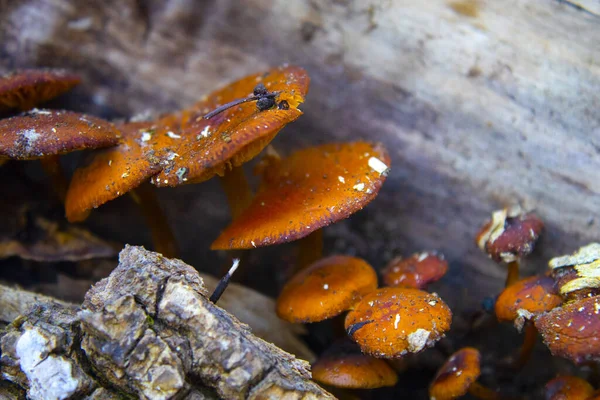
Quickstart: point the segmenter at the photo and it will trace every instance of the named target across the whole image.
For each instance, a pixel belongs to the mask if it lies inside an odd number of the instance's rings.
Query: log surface
[[[489,261],[473,244],[474,234],[493,209],[516,203],[535,208],[548,225],[537,252],[526,266],[526,272],[541,271],[550,256],[571,252],[581,245],[600,237],[598,172],[600,168],[600,19],[594,11],[595,2],[492,0],[370,1],[348,0],[331,2],[267,0],[157,1],[112,0],[76,3],[65,0],[0,1],[0,69],[38,66],[67,67],[83,74],[86,83],[67,99],[68,106],[105,116],[125,116],[149,110],[164,111],[192,103],[203,94],[238,77],[285,62],[303,65],[312,76],[311,90],[301,118],[283,131],[275,143],[283,152],[316,143],[365,138],[385,143],[392,155],[392,172],[378,199],[359,215],[324,232],[333,251],[358,253],[380,267],[395,255],[432,248],[442,251],[450,261],[451,273],[440,290],[452,307],[476,306],[484,296],[496,294],[503,283],[504,268]],[[219,263],[207,246],[229,219],[216,183],[205,185],[164,191],[162,198],[181,244],[183,259],[195,265]],[[130,227],[143,224],[133,211],[125,216],[114,207],[130,207],[123,201],[101,208],[90,221],[96,230],[130,243],[148,242],[148,235]],[[469,287],[466,299],[455,292]],[[263,282],[267,274],[256,274]]]
[[[91,398],[192,399],[328,399],[333,397],[310,380],[309,364],[253,335],[247,326],[206,298],[206,288],[197,271],[179,260],[171,260],[138,247],[127,247],[120,253],[120,264],[111,274],[89,290],[80,310],[59,303],[41,302],[28,313],[16,319],[0,337],[1,351],[0,363],[1,377],[27,390],[27,397],[33,400],[55,398]]]

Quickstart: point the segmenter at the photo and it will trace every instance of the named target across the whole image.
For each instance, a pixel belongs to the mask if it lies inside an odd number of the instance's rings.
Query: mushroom
[[[484,400],[491,400],[500,399],[500,396],[495,392],[476,382],[481,373],[480,364],[481,357],[480,353],[477,349],[469,347],[465,347],[454,353],[443,365],[438,371],[429,389],[429,395],[431,400],[452,400],[467,394],[468,393],[477,398]]]
[[[545,343],[553,354],[569,359],[577,364],[600,360],[600,296],[598,292],[600,272],[600,244],[592,243],[581,248],[573,254],[554,258],[550,260],[548,264],[559,291],[566,302],[563,306],[555,308],[548,312],[535,316],[535,325],[540,332]]]
[[[545,400],[591,400],[591,397],[594,393],[594,388],[586,381],[580,378],[573,376],[558,376],[547,383],[544,388]]]
[[[67,184],[58,159],[60,155],[80,150],[112,146],[116,145],[120,140],[120,133],[113,124],[96,117],[69,111],[35,110],[30,111],[20,115],[0,120],[0,159],[7,159],[26,160],[39,159],[52,178],[54,187],[60,198],[64,201]]]
[[[355,142],[344,144],[328,144],[297,151],[281,161],[273,168],[265,168],[260,189],[246,210],[228,226],[212,244],[211,249],[243,249],[285,243],[305,237],[323,227],[349,216],[362,208],[375,198],[386,177],[390,162],[387,152],[381,145],[364,142]],[[314,250],[302,247],[300,251],[309,253]],[[314,254],[308,259],[319,259],[321,254]]]
[[[151,231],[156,251],[168,257],[174,257],[177,253],[176,241],[169,227],[154,191],[147,181],[164,167],[164,163],[170,158],[178,157],[176,153],[172,150],[176,145],[180,120],[179,115],[173,114],[154,121],[127,123],[119,126],[124,140],[120,145],[97,152],[92,157],[87,164],[77,169],[73,176],[66,196],[65,207],[67,219],[72,222],[85,220],[93,209],[128,192],[138,205]]]
[[[543,226],[543,222],[534,214],[523,210],[517,206],[496,211],[492,215],[492,219],[483,226],[476,237],[476,242],[479,248],[488,254],[494,261],[507,263],[508,267],[508,271],[505,286],[508,287],[519,279],[519,260],[533,251],[534,246],[541,233]]]
[[[552,354],[566,358],[577,364],[584,363],[588,361],[600,361],[600,296],[586,297],[571,301],[546,313],[536,316],[534,320],[536,327],[541,334],[544,342],[549,348]]]
[[[17,109],[21,111],[26,111],[67,91],[81,82],[80,77],[72,73],[62,70],[38,70],[32,69],[28,70],[15,71],[0,77],[0,111],[5,111],[13,109]]]
[[[316,362],[312,364],[311,370],[313,380],[323,384],[339,388],[352,389],[370,389],[393,386],[397,383],[398,377],[396,372],[385,360],[379,359],[362,354],[358,346],[346,338],[335,343],[322,354]]]
[[[218,175],[222,177],[222,181],[232,212],[234,219],[249,205],[252,196],[242,170],[237,167],[253,158],[267,146],[284,126],[298,118],[302,113],[298,108],[308,92],[309,78],[305,70],[295,66],[281,66],[262,73],[248,76],[228,85],[204,98],[186,111],[189,116],[182,124],[182,136],[186,137],[175,150],[179,156],[168,161],[160,173],[151,179],[155,186],[176,186],[187,183],[199,183]],[[248,102],[248,95],[259,91],[274,102],[269,108],[260,102],[256,104]],[[222,104],[238,100],[237,104],[220,110],[209,118],[203,118],[210,110],[219,109]]]
[[[399,287],[410,287],[420,289],[424,289],[427,285],[440,279],[446,274],[448,268],[448,264],[444,259],[444,257],[433,252],[416,253],[407,258],[397,257],[391,260],[382,272],[383,280],[386,286]]]
[[[68,218],[73,221],[85,218],[91,209],[131,190],[149,179],[154,185],[159,187],[201,182],[217,175],[224,175],[223,182],[234,215],[238,214],[249,202],[251,194],[242,170],[236,167],[252,158],[268,144],[282,127],[302,114],[298,107],[307,93],[309,78],[303,69],[292,66],[275,68],[265,73],[248,76],[213,93],[191,107],[180,112],[165,116],[155,121],[127,124],[121,128],[125,131],[126,142],[118,148],[97,155],[95,160],[75,173],[69,192]],[[174,256],[174,240],[156,200],[148,188],[142,194],[139,189],[134,192],[134,197],[138,199],[150,225],[157,250],[166,255]],[[277,92],[275,99],[288,105],[284,110],[279,107],[261,110],[250,104],[242,104],[224,111],[210,119],[203,118],[204,114],[222,103],[251,92],[258,82]],[[144,206],[150,205],[151,212],[144,211]],[[117,174],[107,172],[112,168]],[[105,187],[110,188],[102,193]]]
[[[498,297],[495,304],[495,312],[499,321],[513,321],[516,327],[520,332],[525,325],[525,334],[523,343],[513,366],[518,369],[522,367],[528,361],[534,346],[537,335],[537,330],[531,320],[535,315],[549,311],[560,305],[563,300],[556,292],[553,278],[546,276],[533,276],[518,281],[505,289]]]
[[[346,316],[345,325],[348,334],[361,348],[364,353],[377,357],[398,358],[410,353],[416,353],[432,346],[443,337],[450,327],[452,318],[452,314],[449,308],[436,293],[432,294],[417,289],[407,288],[383,288],[369,293],[362,298]]]
[[[600,296],[587,297],[569,302],[546,313],[538,315],[534,320],[535,325],[552,354],[566,358],[578,364],[588,361],[600,361]]]
[[[319,261],[300,271],[287,282],[277,300],[276,312],[279,317],[292,323],[309,323],[321,321],[331,318],[348,310],[367,293],[374,291],[377,287],[377,276],[375,270],[367,263],[361,259],[353,257],[337,255],[324,258]]]

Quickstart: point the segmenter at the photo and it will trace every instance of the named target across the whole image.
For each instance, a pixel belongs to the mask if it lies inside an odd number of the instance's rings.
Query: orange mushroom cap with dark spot
[[[559,356],[569,359],[578,364],[588,361],[600,361],[600,296],[581,299],[567,303],[560,307],[555,308],[547,313],[541,314],[534,319],[536,327],[541,334],[544,342],[549,348],[553,355]]]
[[[361,353],[357,345],[347,340],[343,340],[336,343],[322,354],[323,355],[311,366],[312,378],[316,381],[328,385],[341,388],[354,389],[371,389],[383,387],[394,386],[397,382],[398,378],[397,374],[391,366],[384,360],[375,358]]]
[[[479,377],[481,373],[480,366],[480,361],[481,357],[478,349],[467,347],[461,349],[453,354],[438,371],[429,389],[430,400],[451,400],[462,396],[466,394],[469,388]]]
[[[273,68],[266,73],[251,75],[229,85],[211,94],[188,110],[189,116],[183,124],[182,136],[188,138],[175,151],[181,156],[168,162],[165,168],[151,182],[158,186],[175,186],[185,183],[198,183],[209,179],[215,175],[223,175],[228,168],[238,166],[255,157],[276,135],[284,126],[298,118],[303,113],[296,107],[303,102],[309,88],[309,77],[303,68],[292,66]],[[249,97],[258,83],[263,83],[269,92],[278,92],[275,102],[287,101],[288,108],[275,107],[262,111],[258,110],[255,102],[248,102],[230,108],[208,119],[202,117],[218,106],[234,100]]]
[[[27,110],[39,104],[49,100],[69,90],[81,81],[80,77],[72,73],[61,70],[20,70],[0,77],[0,111],[12,109]]]
[[[375,198],[385,179],[390,160],[386,150],[381,145],[362,142],[343,144],[331,144],[314,147],[298,151],[278,163],[276,167],[268,168],[263,177],[263,184],[248,208],[224,230],[212,245],[211,249],[242,249],[283,243],[299,239],[323,227],[349,216],[362,208]]]
[[[445,335],[451,324],[452,314],[449,308],[437,295],[410,288],[383,288],[365,295],[362,299],[346,317],[345,326],[350,337],[358,343],[364,353],[377,357],[397,358],[409,353],[416,353],[431,346]]]
[[[67,219],[72,222],[84,220],[92,209],[97,207],[132,190],[159,172],[169,158],[178,156],[171,149],[175,147],[178,140],[182,140],[177,133],[179,128],[179,116],[174,114],[156,121],[127,123],[119,126],[124,140],[120,145],[99,151],[92,155],[88,163],[76,170],[73,176],[66,196],[65,207]]]
[[[503,290],[496,301],[495,308],[495,312],[499,321],[513,321],[524,314],[536,314],[549,311],[558,306],[562,303],[562,297],[557,294],[554,285],[554,281],[551,277],[545,276],[533,276],[521,280]]]
[[[544,224],[535,214],[525,212],[519,207],[513,207],[494,212],[492,216],[492,220],[485,224],[477,235],[476,238],[477,245],[491,257],[496,262],[511,262],[531,253],[543,229]]]
[[[593,395],[594,391],[593,387],[586,381],[580,378],[573,376],[560,376],[553,379],[546,384],[544,390],[546,400],[588,400]]]
[[[283,289],[277,301],[277,313],[280,318],[295,323],[307,323],[321,321],[335,316],[351,308],[363,295],[377,289],[377,275],[373,268],[362,259],[346,256],[332,256],[319,260],[293,276]]]
[[[58,155],[80,150],[112,146],[117,144],[120,140],[120,133],[113,124],[96,117],[69,111],[34,110],[17,116],[0,120],[0,158],[7,158],[23,160],[37,159],[53,155]]]
[[[440,256],[433,253],[424,252],[415,254],[407,258],[397,257],[390,261],[382,272],[383,280],[386,286],[398,286],[411,287],[421,289],[431,283],[440,279],[446,274],[448,267],[447,262]]]

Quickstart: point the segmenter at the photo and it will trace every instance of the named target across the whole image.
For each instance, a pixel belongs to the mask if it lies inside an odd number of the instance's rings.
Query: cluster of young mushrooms
[[[392,260],[381,272],[383,287],[379,287],[377,271],[361,258],[338,255],[323,258],[322,228],[356,212],[376,197],[390,169],[390,156],[381,144],[364,142],[328,144],[299,150],[282,159],[271,146],[256,169],[261,185],[253,194],[240,166],[263,152],[283,127],[303,114],[299,108],[308,92],[309,78],[305,70],[294,66],[283,66],[239,80],[206,96],[190,107],[149,120],[114,124],[93,116],[68,111],[33,108],[79,84],[79,77],[62,71],[34,70],[13,73],[0,79],[0,112],[19,111],[23,113],[0,120],[0,161],[39,159],[52,180],[58,198],[64,203],[66,217],[71,223],[85,220],[92,210],[126,193],[138,204],[147,221],[157,251],[172,258],[178,254],[175,241],[152,188],[200,183],[219,175],[230,206],[232,221],[210,247],[216,250],[251,249],[300,239],[295,275],[288,281],[277,300],[277,316],[294,323],[313,323],[344,314],[345,334],[313,364],[313,379],[329,386],[354,389],[396,385],[398,374],[389,361],[424,351],[445,336],[451,325],[452,311],[437,294],[426,291],[427,285],[443,277],[449,266],[442,256],[432,251]],[[548,274],[519,280],[519,260],[530,253],[544,226],[538,217],[517,207],[497,211],[477,236],[477,245],[496,261],[508,264],[506,288],[496,300],[495,311],[500,321],[513,321],[519,330],[525,328],[525,341],[515,360],[515,369],[525,365],[539,331],[551,351],[576,363],[594,362],[599,359],[600,265],[600,244],[586,246],[573,255],[551,259]],[[454,353],[439,371],[429,390],[431,399],[454,399],[468,392],[482,399],[497,399],[500,395],[476,382],[480,374],[480,354],[475,348],[463,348]],[[594,399],[599,397],[587,382],[562,376],[547,384],[548,398],[554,399],[570,387],[581,387],[586,396],[568,398]],[[74,151],[95,149],[68,181],[61,167],[59,156]]]

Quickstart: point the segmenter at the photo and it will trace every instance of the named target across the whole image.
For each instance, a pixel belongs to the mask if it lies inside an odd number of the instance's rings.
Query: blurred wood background
[[[474,234],[493,209],[516,203],[535,208],[548,225],[534,256],[526,264],[526,274],[543,270],[548,259],[600,238],[600,28],[597,1],[573,3],[551,0],[376,1],[194,0],[147,1],[139,0],[70,1],[64,0],[0,0],[0,72],[27,67],[58,67],[71,69],[83,75],[85,82],[59,105],[112,118],[125,117],[149,110],[161,112],[188,105],[210,91],[236,78],[286,62],[305,66],[312,78],[309,96],[303,108],[305,115],[281,132],[274,144],[284,152],[318,143],[364,139],[385,142],[393,158],[392,171],[378,198],[359,214],[325,231],[329,252],[357,253],[380,267],[395,255],[430,249],[440,249],[450,261],[451,273],[437,288],[454,309],[476,309],[483,297],[498,294],[506,271],[486,258],[474,245]],[[183,260],[199,268],[214,271],[225,258],[207,248],[229,219],[219,184],[212,181],[206,184],[159,191],[181,246]],[[149,244],[149,235],[129,199],[122,198],[96,210],[87,224],[96,232],[112,239],[133,244]],[[268,270],[281,269],[290,258],[282,259],[276,249],[257,251],[251,262],[265,273],[252,273],[256,286],[270,278]]]

